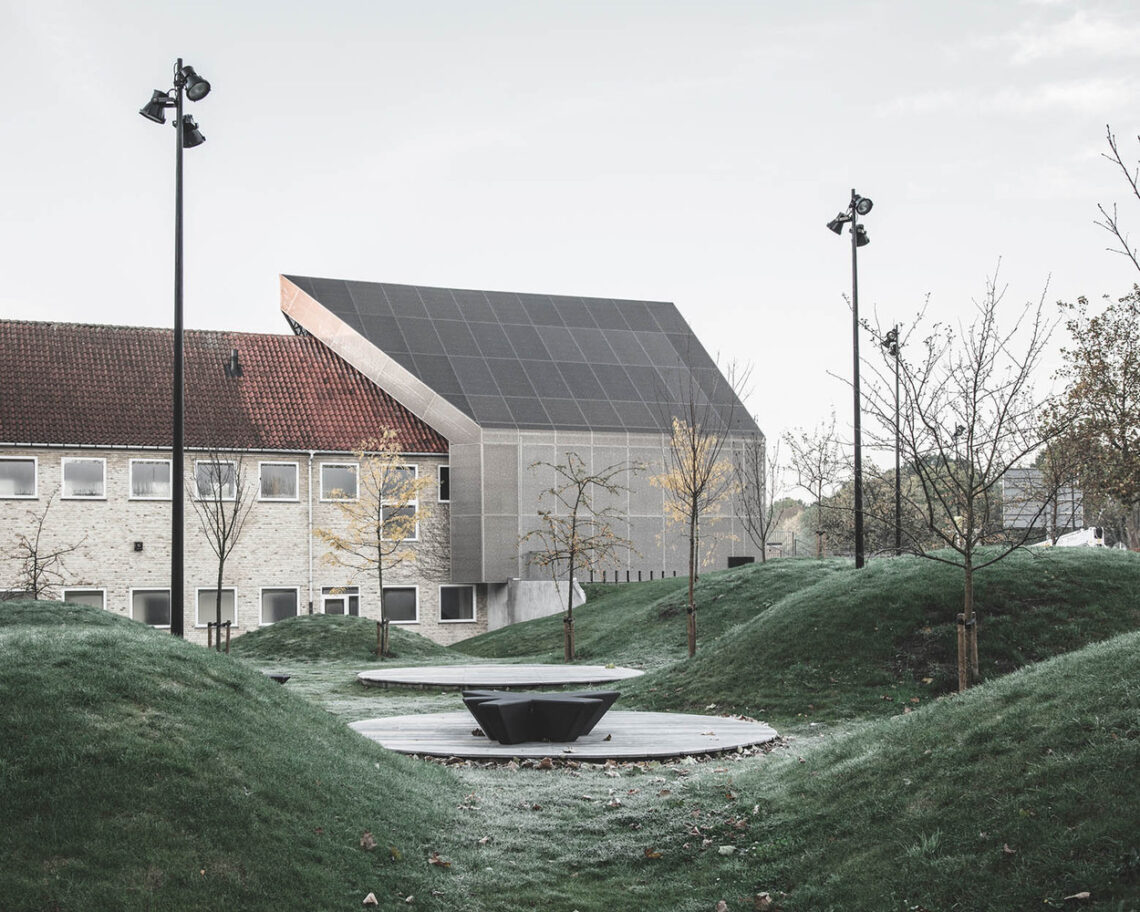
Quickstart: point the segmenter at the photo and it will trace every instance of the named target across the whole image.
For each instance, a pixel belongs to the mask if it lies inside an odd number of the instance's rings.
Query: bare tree
[[[564,661],[572,662],[575,655],[573,611],[573,583],[575,570],[593,570],[611,563],[617,567],[619,550],[634,550],[632,542],[616,533],[615,526],[628,524],[627,515],[613,502],[604,505],[598,502],[628,492],[628,487],[617,480],[640,469],[623,463],[610,466],[592,473],[578,453],[568,452],[564,463],[535,462],[529,467],[533,471],[544,468],[552,470],[556,479],[554,485],[540,494],[538,514],[542,526],[521,538],[520,543],[532,540],[539,542],[543,548],[531,556],[531,564],[548,569],[556,583],[564,569],[567,582],[567,604],[564,616]]]
[[[380,640],[377,653],[381,659],[389,654],[389,618],[384,602],[384,574],[403,563],[426,557],[433,562],[439,559],[439,541],[430,529],[428,505],[420,503],[420,494],[433,482],[429,476],[419,474],[406,464],[395,430],[386,429],[377,437],[363,441],[355,453],[358,469],[356,497],[339,500],[338,506],[345,522],[344,531],[317,529],[316,533],[331,548],[323,558],[327,563],[349,569],[355,574],[375,573],[380,595]]]
[[[188,486],[192,493],[191,502],[201,530],[217,560],[215,598],[216,650],[222,651],[221,630],[224,574],[226,562],[238,544],[254,500],[255,481],[251,480],[241,452],[225,452],[216,446],[205,449],[204,459],[196,460],[192,477],[188,479]]]
[[[840,481],[845,465],[840,452],[836,428],[836,420],[833,412],[829,423],[819,425],[810,432],[802,430],[786,433],[784,438],[791,452],[792,465],[796,473],[799,486],[808,492],[815,510],[816,557],[823,558],[826,549],[823,516],[825,495]]]
[[[764,438],[757,436],[746,438],[737,451],[733,462],[737,489],[738,515],[749,537],[759,549],[762,562],[766,562],[767,548],[770,536],[782,519],[784,512],[779,503],[784,492],[778,487],[782,472],[779,455],[779,440],[775,442],[770,458],[767,457]]]
[[[740,370],[733,364],[728,366],[727,377],[717,371],[717,388],[711,391],[702,391],[692,370],[686,370],[687,381],[673,407],[681,414],[674,414],[664,456],[664,473],[650,478],[650,482],[664,490],[667,516],[673,523],[684,527],[688,548],[687,640],[689,657],[696,653],[696,607],[694,591],[701,561],[702,524],[713,525],[708,520],[732,492],[735,480],[732,462],[726,452],[735,418],[735,403],[743,397],[739,393],[747,383],[750,370]]]
[[[1112,234],[1118,246],[1106,248],[1110,251],[1127,257],[1140,272],[1140,259],[1135,248],[1130,245],[1128,236],[1119,223],[1117,206],[1114,202],[1110,213],[1104,204],[1097,204],[1102,219],[1094,223]],[[1135,199],[1140,200],[1140,170],[1125,164],[1119,149],[1116,137],[1110,126],[1106,126],[1106,138],[1110,149],[1110,153],[1102,153],[1103,157],[1118,166],[1123,174]]]
[[[46,543],[44,531],[45,524],[57,491],[53,491],[46,498],[42,507],[38,512],[31,509],[25,511],[29,521],[30,533],[17,532],[15,545],[4,555],[18,565],[14,575],[16,586],[37,600],[52,586],[64,583],[66,569],[63,558],[76,551],[86,542],[86,534],[78,543],[53,546]]]
[[[1026,305],[1009,329],[1000,328],[997,314],[1005,289],[998,290],[996,276],[988,281],[973,322],[956,333],[945,326],[934,326],[924,341],[920,361],[901,360],[898,367],[906,405],[900,411],[899,441],[918,485],[903,492],[925,515],[927,529],[921,538],[902,528],[910,552],[961,568],[964,573],[963,611],[958,616],[958,684],[961,691],[979,677],[974,573],[1002,559],[1027,542],[1033,528],[1007,528],[1002,521],[1001,483],[1010,469],[1025,462],[1060,431],[1041,422],[1045,400],[1035,397],[1031,383],[1053,326],[1042,316],[1043,300]],[[896,438],[894,398],[894,358],[868,384],[867,407],[886,432],[879,446],[893,445]],[[1045,506],[1038,504],[1038,519]]]

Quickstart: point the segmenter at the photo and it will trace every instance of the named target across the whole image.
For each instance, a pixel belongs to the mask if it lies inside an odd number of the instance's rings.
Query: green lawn
[[[1088,909],[1137,912],[1140,897],[1140,556],[1076,550],[1016,556],[980,575],[981,653],[987,682],[964,695],[947,695],[961,575],[926,561],[875,561],[859,573],[842,561],[787,560],[704,576],[698,589],[700,652],[692,661],[684,653],[683,580],[601,587],[576,615],[583,660],[643,665],[650,673],[625,687],[620,705],[761,714],[792,738],[787,747],[761,757],[728,756],[711,762],[547,770],[441,766],[392,755],[346,730],[346,720],[461,707],[458,693],[362,688],[354,672],[375,664],[375,623],[351,618],[301,617],[235,640],[233,656],[214,654],[110,614],[53,603],[0,605],[0,854],[0,908],[16,910],[161,909],[354,909],[373,891],[384,909],[586,912],[622,907],[673,912],[755,909],[763,891],[785,912]],[[560,620],[553,618],[516,626],[446,650],[400,629],[392,632],[396,663],[560,658]],[[283,688],[259,673],[270,666],[294,675]],[[377,846],[361,848],[366,830]]]

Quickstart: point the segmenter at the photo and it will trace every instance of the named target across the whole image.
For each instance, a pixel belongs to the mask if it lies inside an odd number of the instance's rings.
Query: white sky
[[[167,89],[179,54],[214,85],[208,99],[188,105],[208,142],[186,153],[186,326],[280,332],[278,273],[470,288],[675,301],[711,353],[755,365],[750,406],[769,437],[822,420],[833,407],[849,423],[851,394],[827,370],[847,376],[851,371],[850,245],[824,228],[856,188],[876,204],[865,222],[873,242],[859,256],[861,310],[884,321],[906,320],[931,293],[930,313],[952,321],[968,314],[1000,256],[1011,308],[1048,290],[1047,300],[1125,293],[1138,276],[1094,223],[1097,202],[1115,202],[1140,238],[1140,208],[1101,153],[1110,122],[1130,159],[1140,158],[1140,22],[1133,3],[990,0],[607,2],[389,2],[173,2],[160,0],[0,0],[0,317],[165,326],[172,325],[173,134],[136,114],[154,88]]]

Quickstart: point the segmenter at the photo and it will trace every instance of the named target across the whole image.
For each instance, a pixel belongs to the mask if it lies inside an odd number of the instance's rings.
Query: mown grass
[[[460,771],[472,791],[460,807],[446,852],[472,908],[609,910],[615,906],[656,910],[712,910],[720,899],[732,910],[750,909],[763,891],[785,912],[1009,910],[1084,908],[1130,912],[1140,904],[1140,678],[1140,633],[1131,633],[1037,665],[909,713],[858,725],[846,734],[794,743],[790,751],[757,760],[586,773]],[[1087,890],[1089,900],[1064,900]]]
[[[687,651],[685,608],[687,601],[687,578],[678,577],[648,582],[612,585],[593,584],[586,586],[588,602],[574,611],[577,659],[584,662],[603,661],[648,668],[658,667],[685,658]],[[785,560],[702,574],[697,584],[699,642],[711,643],[737,625],[760,614],[787,595],[814,584],[851,566],[843,560]],[[562,661],[562,620],[560,615],[533,620],[491,632],[458,643],[451,649],[468,655],[489,658],[526,658],[536,661]]]
[[[444,770],[392,754],[351,733],[341,722],[246,665],[105,612],[44,602],[0,605],[0,802],[4,808],[0,835],[0,908],[7,910],[154,909],[357,909],[367,892],[375,892],[385,908],[406,908],[402,898],[415,893],[420,908],[452,908],[430,896],[444,875],[426,863],[456,792],[455,780]],[[374,834],[378,848],[366,852],[359,843],[365,830]]]
[[[252,661],[303,660],[352,660],[358,662],[377,661],[377,625],[374,620],[358,617],[315,614],[289,618],[242,635],[231,642],[231,653]],[[403,664],[412,661],[428,660],[446,662],[453,659],[453,652],[420,634],[389,624],[390,656],[384,660]]]

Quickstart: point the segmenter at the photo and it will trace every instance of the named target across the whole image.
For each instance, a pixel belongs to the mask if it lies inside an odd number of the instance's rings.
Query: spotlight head
[[[183,115],[182,126],[182,144],[183,148],[192,148],[201,144],[205,141],[205,137],[201,134],[192,116],[187,114]]]
[[[851,219],[842,213],[831,221],[827,223],[827,227],[832,231],[838,235],[842,234],[843,225]]]
[[[211,89],[210,83],[196,73],[193,67],[189,66],[183,66],[180,72],[183,79],[185,80],[187,97],[192,101],[198,101],[208,95]]]
[[[870,240],[863,225],[857,225],[854,229],[856,240],[856,246],[859,247],[865,246],[870,243]]]
[[[165,109],[168,105],[169,101],[169,97],[165,92],[156,89],[152,91],[152,96],[149,102],[140,109],[139,113],[146,118],[154,122],[161,124],[165,123]]]
[[[870,199],[856,195],[853,200],[855,211],[860,215],[865,215],[869,213],[873,207],[873,203]]]

